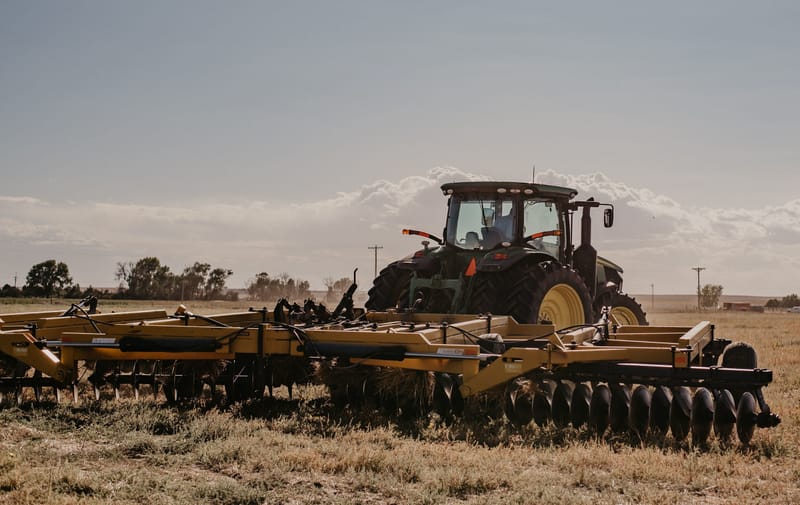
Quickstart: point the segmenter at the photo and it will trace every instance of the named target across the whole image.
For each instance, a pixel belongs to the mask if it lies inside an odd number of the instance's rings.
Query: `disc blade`
[[[732,393],[726,389],[718,392],[715,400],[714,429],[716,435],[722,442],[727,442],[731,439],[736,423],[736,408]]]
[[[585,383],[580,383],[575,386],[573,393],[570,412],[572,425],[576,428],[579,428],[587,422],[589,418],[589,412],[592,393],[591,387]]]
[[[662,434],[666,434],[670,426],[670,407],[673,396],[671,390],[665,386],[659,386],[655,388],[652,396],[650,412],[650,428]]]
[[[574,383],[567,381],[559,382],[554,392],[552,403],[552,418],[555,425],[561,428],[568,426],[571,420],[571,408],[572,398],[575,387]]]
[[[691,415],[691,422],[692,444],[697,446],[706,444],[712,429],[714,414],[714,404],[712,392],[705,388],[699,388],[696,391],[692,400]]]
[[[650,416],[652,401],[652,396],[650,391],[646,386],[640,385],[632,393],[630,405],[630,429],[641,439],[645,438],[650,422]]]
[[[545,380],[540,383],[533,398],[533,421],[539,426],[543,426],[547,424],[552,417],[552,403],[553,395],[557,386],[555,382],[550,380]]]
[[[738,404],[736,425],[738,437],[743,444],[748,445],[754,434],[757,418],[755,411],[756,407],[754,398],[750,392],[744,392],[741,397]]]
[[[611,392],[608,386],[604,384],[600,384],[594,388],[591,398],[589,413],[589,419],[590,427],[596,432],[598,436],[604,434],[609,424],[610,418]]]
[[[689,388],[682,386],[675,388],[670,408],[670,427],[674,438],[679,441],[684,440],[688,435],[690,431],[690,427],[691,405],[692,401]]]
[[[533,405],[532,384],[529,379],[522,378],[518,378],[508,384],[505,394],[504,412],[509,421],[516,426],[523,426],[529,424],[533,419]]]
[[[612,393],[610,412],[610,422],[611,430],[616,433],[621,433],[629,430],[629,423],[631,396],[631,392],[628,386],[624,385],[611,385],[611,395]]]
[[[433,410],[444,418],[449,418],[452,414],[452,401],[453,383],[452,378],[449,374],[443,373],[436,373],[434,377],[434,388],[432,402]]]

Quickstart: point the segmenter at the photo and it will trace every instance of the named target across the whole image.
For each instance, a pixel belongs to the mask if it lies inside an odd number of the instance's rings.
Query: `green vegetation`
[[[267,272],[261,272],[254,278],[249,280],[246,288],[251,299],[261,301],[269,301],[284,297],[290,300],[301,300],[310,296],[310,285],[308,281],[302,280],[295,280],[285,273],[277,277],[271,277]]]
[[[800,306],[800,297],[796,294],[792,294],[785,296],[781,300],[776,299],[771,299],[766,302],[766,307],[772,309],[785,308],[789,308],[797,306]]]
[[[705,284],[699,292],[700,298],[700,303],[702,307],[717,307],[724,288],[720,285]]]

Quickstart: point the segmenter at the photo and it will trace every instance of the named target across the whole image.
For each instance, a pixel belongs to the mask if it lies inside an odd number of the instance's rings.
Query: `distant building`
[[[756,305],[752,305],[748,302],[724,302],[722,308],[726,311],[755,312],[764,312],[765,309],[764,306]]]
[[[723,310],[730,311],[751,311],[751,304],[748,302],[723,302]]]

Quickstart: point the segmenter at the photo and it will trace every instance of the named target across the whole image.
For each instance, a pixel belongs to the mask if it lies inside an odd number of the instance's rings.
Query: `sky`
[[[228,285],[239,288],[259,272],[288,273],[322,290],[324,277],[348,277],[357,266],[361,287],[368,288],[373,272],[373,244],[381,245],[378,261],[383,265],[419,248],[419,240],[399,234],[404,226],[440,233],[446,206],[438,187],[444,182],[473,179],[529,180],[535,163],[536,181],[566,185],[617,206],[615,228],[594,233],[596,249],[625,268],[625,290],[636,293],[693,293],[697,282],[692,266],[706,266],[701,282],[723,285],[725,293],[778,296],[800,291],[800,34],[800,4],[793,2],[535,2],[241,2],[170,1],[116,2],[0,1],[0,284],[22,284],[31,265],[51,258],[68,263],[74,280],[84,286],[115,286],[115,264],[155,255],[177,272],[198,260],[234,270]]]

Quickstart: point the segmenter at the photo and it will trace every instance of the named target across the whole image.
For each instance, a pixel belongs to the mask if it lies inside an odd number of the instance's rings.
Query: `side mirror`
[[[613,207],[611,208],[606,208],[604,211],[604,226],[605,228],[609,228],[613,226],[614,218],[614,212]]]

